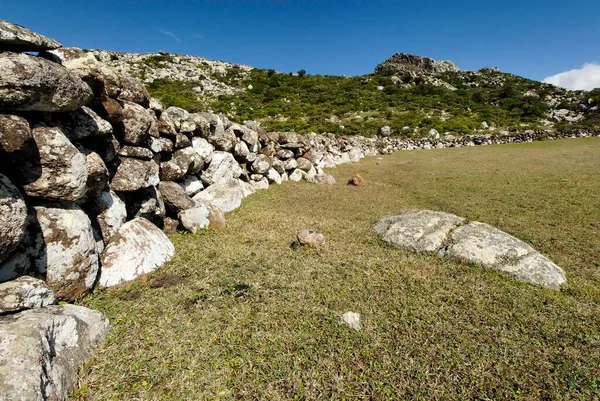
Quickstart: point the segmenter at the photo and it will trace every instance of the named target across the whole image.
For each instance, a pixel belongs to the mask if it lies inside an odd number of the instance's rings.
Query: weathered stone
[[[298,168],[298,162],[293,158],[286,160],[283,165],[286,171],[294,170]]]
[[[201,181],[197,176],[193,175],[187,175],[183,182],[177,183],[184,191],[188,196],[192,197],[205,188],[204,187]]]
[[[277,184],[278,185],[282,183],[282,179],[280,173],[273,168],[272,168],[268,170],[266,174],[266,178],[267,178],[269,183]]]
[[[28,123],[24,118],[17,116],[6,114],[0,114],[0,156],[3,152],[10,153],[23,149],[26,143],[32,139],[31,131]]]
[[[181,211],[189,209],[193,207],[194,203],[181,187],[181,186],[174,182],[170,181],[161,181],[158,187],[163,199],[167,213],[172,217],[177,217]]]
[[[61,126],[65,135],[72,140],[80,140],[91,136],[112,134],[113,128],[109,122],[99,117],[94,111],[87,107],[84,106],[76,111],[65,113],[61,116]]]
[[[102,268],[99,280],[99,285],[110,287],[124,282],[133,280],[142,274],[148,273],[160,267],[172,258],[175,251],[172,244],[162,231],[146,219],[137,218],[124,224],[110,240],[101,256]]]
[[[269,189],[269,182],[267,178],[263,176],[259,176],[262,177],[258,180],[253,180],[249,181],[249,182],[255,190],[264,190]]]
[[[171,218],[167,216],[164,220],[164,225],[163,232],[166,234],[176,234],[178,230],[179,225],[179,221]]]
[[[289,180],[295,182],[299,182],[304,178],[304,174],[305,174],[302,170],[298,169],[294,169],[289,175]]]
[[[126,221],[127,215],[126,204],[112,191],[105,191],[99,196],[94,205],[94,211],[96,215],[96,219],[100,228],[102,237],[105,243],[109,241],[109,240]]]
[[[0,20],[0,51],[25,52],[31,52],[55,49],[61,47],[61,44],[54,40],[32,31],[22,26],[4,20]]]
[[[183,211],[179,213],[179,219],[183,227],[189,232],[194,233],[202,229],[208,228],[217,230],[226,228],[226,222],[222,211],[212,204],[200,202],[194,208]]]
[[[179,149],[187,147],[190,147],[192,144],[191,140],[185,135],[181,133],[177,133],[174,137],[174,147],[175,149]]]
[[[290,150],[286,149],[279,149],[276,153],[276,157],[280,159],[281,160],[286,160],[290,159],[294,157],[294,152]]]
[[[311,182],[322,185],[332,185],[336,184],[335,178],[330,174],[318,174],[311,178]]]
[[[83,198],[86,193],[87,171],[86,156],[75,147],[62,132],[59,128],[41,127],[33,128],[32,134],[39,153],[40,173],[36,180],[22,187],[28,196],[52,200],[76,201]]]
[[[124,146],[119,149],[118,154],[119,156],[126,157],[134,158],[142,160],[152,160],[154,156],[151,150],[142,147],[128,146]]]
[[[498,270],[516,277],[522,281],[558,290],[566,281],[565,273],[561,268],[539,253],[522,241],[496,228],[480,222],[471,222],[463,226],[459,227],[451,233],[448,245],[439,252],[440,256],[451,259],[480,265],[485,268]]]
[[[251,194],[255,192],[254,188],[249,184],[234,178],[230,178],[213,184],[193,197],[193,200],[199,202],[207,202],[212,203],[222,211],[227,212],[234,210],[240,206],[243,199]]]
[[[348,184],[356,186],[364,186],[366,185],[366,181],[364,179],[360,174],[356,173],[348,182]]]
[[[86,183],[86,194],[81,203],[86,202],[97,198],[108,186],[109,176],[107,168],[101,157],[96,153],[91,151],[85,150],[86,156],[86,167],[88,173]]]
[[[117,99],[121,100],[136,103],[145,107],[149,106],[149,101],[150,97],[148,92],[144,85],[141,82],[127,74],[121,73],[121,91]]]
[[[219,151],[215,151],[212,155],[211,161],[207,169],[202,174],[202,181],[210,185],[219,182],[228,181],[233,178],[238,178],[242,174],[242,170],[238,162],[236,161],[231,153]]]
[[[357,331],[361,331],[362,329],[361,317],[360,314],[353,312],[346,312],[338,318],[340,322],[344,324]]]
[[[91,310],[84,307],[72,305],[55,305],[38,309],[30,310],[0,318],[0,383],[0,400],[66,400],[71,389],[76,384],[77,372],[91,357],[93,350],[103,343],[110,327],[108,321],[101,312]]]
[[[43,111],[50,112],[75,110],[91,101],[92,97],[92,92],[89,86],[76,75],[60,65],[44,59],[24,54],[8,53],[0,53],[0,110]]]
[[[151,97],[149,101],[149,108],[155,111],[155,112],[159,112],[159,113],[163,111],[164,107],[161,100],[153,97]]]
[[[28,276],[21,276],[15,280],[0,284],[0,313],[15,312],[30,309],[39,308],[45,306],[55,304],[55,297],[53,291],[46,285],[44,281]]]
[[[152,160],[150,161],[145,161],[133,158],[122,157],[116,173],[113,178],[110,184],[110,188],[115,191],[133,191],[152,186],[158,185],[159,181],[159,165]]]
[[[74,73],[87,83],[92,90],[96,98],[104,100],[110,97],[115,98],[121,93],[121,80],[122,74],[105,64],[96,60],[93,54],[84,52],[76,48],[60,48],[41,55],[47,58],[58,58],[56,61],[61,62],[63,66]]]
[[[12,184],[8,178],[0,174],[0,263],[7,259],[10,254],[17,248],[24,234],[27,221],[27,208],[25,203],[17,188]]]
[[[297,238],[300,245],[316,248],[319,248],[325,245],[325,236],[317,231],[312,229],[305,228],[299,231],[297,235]]]
[[[260,155],[257,155],[256,160],[252,163],[251,167],[251,171],[257,174],[264,174],[268,172],[272,165],[272,159],[268,156],[262,154],[258,154]]]
[[[197,113],[192,113],[189,117],[190,120],[194,122],[195,126],[194,135],[201,137],[205,139],[210,136],[210,124],[207,119],[202,116],[201,114]]]
[[[166,109],[161,115],[161,120],[169,121],[172,122],[176,132],[181,132],[182,124],[190,118],[190,114],[186,110],[176,107],[171,106]]]
[[[149,112],[137,103],[129,102],[124,102],[123,107],[123,118],[122,120],[124,129],[123,136],[123,142],[132,145],[138,145],[142,144],[146,141],[153,119]]]
[[[198,138],[196,137],[192,139],[192,146],[198,155],[203,159],[205,164],[209,164],[212,159],[212,155],[214,151],[214,147],[204,138]]]
[[[150,187],[131,192],[123,192],[119,194],[125,202],[127,209],[127,215],[129,219],[140,217],[144,218],[150,221],[158,227],[163,227],[166,210],[161,194],[154,186],[150,186]]]
[[[101,116],[113,125],[117,125],[123,122],[124,113],[123,106],[117,100],[110,98],[102,100],[101,107],[96,108],[100,114],[101,112]]]
[[[77,206],[64,204],[61,208],[38,206],[34,207],[45,247],[35,261],[38,271],[46,273],[45,280],[49,287],[53,289],[57,299],[69,301],[76,300],[92,288],[96,279],[99,267],[95,241],[90,221],[86,213]]]
[[[199,172],[203,166],[203,161],[192,148],[186,148],[175,151],[170,160],[162,162],[160,166],[160,178],[164,181],[178,181],[184,178],[186,174]]]
[[[174,149],[174,144],[170,139],[162,137],[159,138],[149,137],[148,140],[149,147],[153,152],[158,153],[171,153]]]
[[[375,232],[382,236],[383,240],[396,247],[415,252],[437,252],[444,244],[447,239],[450,232],[464,222],[463,218],[448,213],[425,210],[408,210],[392,216],[383,217],[374,227]]]

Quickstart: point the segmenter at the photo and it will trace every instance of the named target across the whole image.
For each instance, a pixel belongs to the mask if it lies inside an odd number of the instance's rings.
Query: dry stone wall
[[[364,137],[340,138],[330,135],[267,132],[255,121],[236,123],[223,116],[210,113],[192,113],[176,107],[164,107],[158,99],[152,99],[142,83],[125,73],[114,69],[79,49],[65,49],[52,40],[5,21],[0,21],[0,281],[1,313],[13,313],[10,322],[0,319],[0,327],[9,330],[26,308],[46,308],[48,312],[26,314],[27,319],[47,319],[38,322],[36,327],[47,327],[56,317],[56,310],[47,305],[60,301],[75,301],[98,285],[113,286],[133,279],[166,263],[174,255],[174,247],[161,229],[172,230],[175,226],[193,232],[205,228],[224,228],[224,213],[239,207],[243,199],[258,190],[290,180],[329,184],[334,180],[323,171],[339,164],[358,161],[365,156],[390,153],[402,149],[422,149],[530,141],[561,136],[538,132],[499,136],[433,137],[421,140],[404,140],[387,137]],[[72,335],[84,338],[83,332],[101,333],[85,343],[89,348],[100,343],[108,328],[104,318],[95,318],[88,324],[73,323]],[[63,398],[69,380],[58,377],[42,377],[47,393],[29,399]],[[0,366],[10,366],[11,352],[0,351]],[[70,365],[56,370],[70,374],[76,369]],[[33,339],[46,335],[41,329],[30,333]],[[73,322],[88,313],[78,310]],[[21,390],[10,387],[12,396]],[[21,51],[40,52],[36,56]]]

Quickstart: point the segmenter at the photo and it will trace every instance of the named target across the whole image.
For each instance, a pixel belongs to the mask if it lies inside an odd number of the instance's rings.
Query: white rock
[[[76,381],[77,372],[90,358],[94,349],[103,343],[109,330],[109,323],[102,313],[79,306],[71,305],[63,305],[31,310],[0,318],[0,393],[0,400],[66,400],[68,395]]]
[[[17,188],[12,184],[8,178],[0,174],[0,263],[7,259],[10,254],[15,250],[23,236],[25,231],[27,218],[27,208],[25,202]]]
[[[53,291],[46,285],[44,281],[28,276],[21,276],[15,280],[0,284],[0,313],[14,312],[29,309],[39,308],[45,306],[55,304],[55,297]]]
[[[101,230],[101,233],[104,241],[107,242],[118,230],[126,221],[127,213],[125,202],[118,197],[112,190],[103,192],[97,201],[95,207],[98,213],[96,218]]]
[[[344,324],[357,331],[361,331],[362,330],[362,326],[360,314],[353,312],[347,312],[345,313],[339,317],[340,322]]]
[[[277,172],[274,168],[270,168],[267,172],[266,178],[267,178],[269,183],[280,184],[282,183],[282,179],[281,174]]]
[[[106,245],[105,249],[101,256],[102,266],[99,281],[99,285],[107,287],[114,286],[123,282],[130,281],[142,274],[148,273],[160,267],[173,257],[175,251],[173,245],[162,231],[149,221],[143,218],[137,218],[124,224]]]
[[[294,182],[298,182],[302,180],[304,176],[305,173],[301,170],[300,169],[296,169],[291,173],[289,175],[289,180]]]
[[[200,230],[208,227],[210,223],[210,208],[206,205],[200,204],[195,207],[190,209],[184,210],[179,213],[179,220],[183,227],[188,231],[192,233],[195,233]]]
[[[255,180],[250,181],[250,183],[253,187],[256,190],[260,190],[269,189],[269,182],[267,178],[266,177],[262,177],[259,181],[253,181]]]
[[[193,201],[213,203],[217,207],[224,212],[232,211],[241,206],[241,201],[246,197],[255,192],[255,189],[249,184],[238,179],[232,178],[231,179],[213,184],[193,197]]]
[[[188,196],[192,197],[204,189],[204,186],[201,181],[197,176],[193,175],[187,175],[182,183],[178,183],[182,188]]]
[[[242,169],[231,153],[219,151],[215,151],[212,155],[212,159],[207,169],[202,174],[202,180],[206,183],[211,184],[228,181],[233,178],[234,179],[239,177],[242,173]]]

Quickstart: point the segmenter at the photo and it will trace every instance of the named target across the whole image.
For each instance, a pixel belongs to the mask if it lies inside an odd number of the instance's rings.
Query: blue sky
[[[381,1],[338,0],[304,1],[266,0],[230,1],[208,0],[188,1],[68,0],[0,0],[2,5],[1,18],[24,25],[59,41],[65,46],[137,52],[151,52],[162,50],[286,71],[306,70],[310,73],[358,75],[372,72],[375,65],[397,52],[406,52],[454,61],[462,69],[478,69],[485,66],[497,66],[502,70],[538,80],[600,59],[600,0],[519,0],[490,1],[484,0],[445,1],[441,0]]]

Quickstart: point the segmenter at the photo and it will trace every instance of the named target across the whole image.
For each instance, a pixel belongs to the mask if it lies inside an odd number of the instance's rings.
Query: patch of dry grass
[[[147,278],[121,288],[96,292],[83,303],[106,313],[114,327],[107,344],[84,373],[77,396],[83,400],[318,399],[443,399],[453,400],[544,399],[598,399],[600,395],[600,179],[600,139],[584,139],[517,145],[403,152],[331,170],[339,185],[319,186],[306,183],[288,183],[249,197],[240,209],[228,215],[229,226],[225,231],[172,236],[178,254],[172,262]],[[570,285],[564,292],[555,292],[523,284],[495,272],[385,247],[369,230],[375,221],[402,208],[426,208],[447,211],[496,226],[526,241],[566,269]],[[328,245],[321,251],[289,247],[298,229],[313,227],[325,233]],[[347,311],[362,313],[364,329],[359,333],[337,323],[336,316]],[[344,183],[357,171],[367,180],[367,187],[350,187]]]

